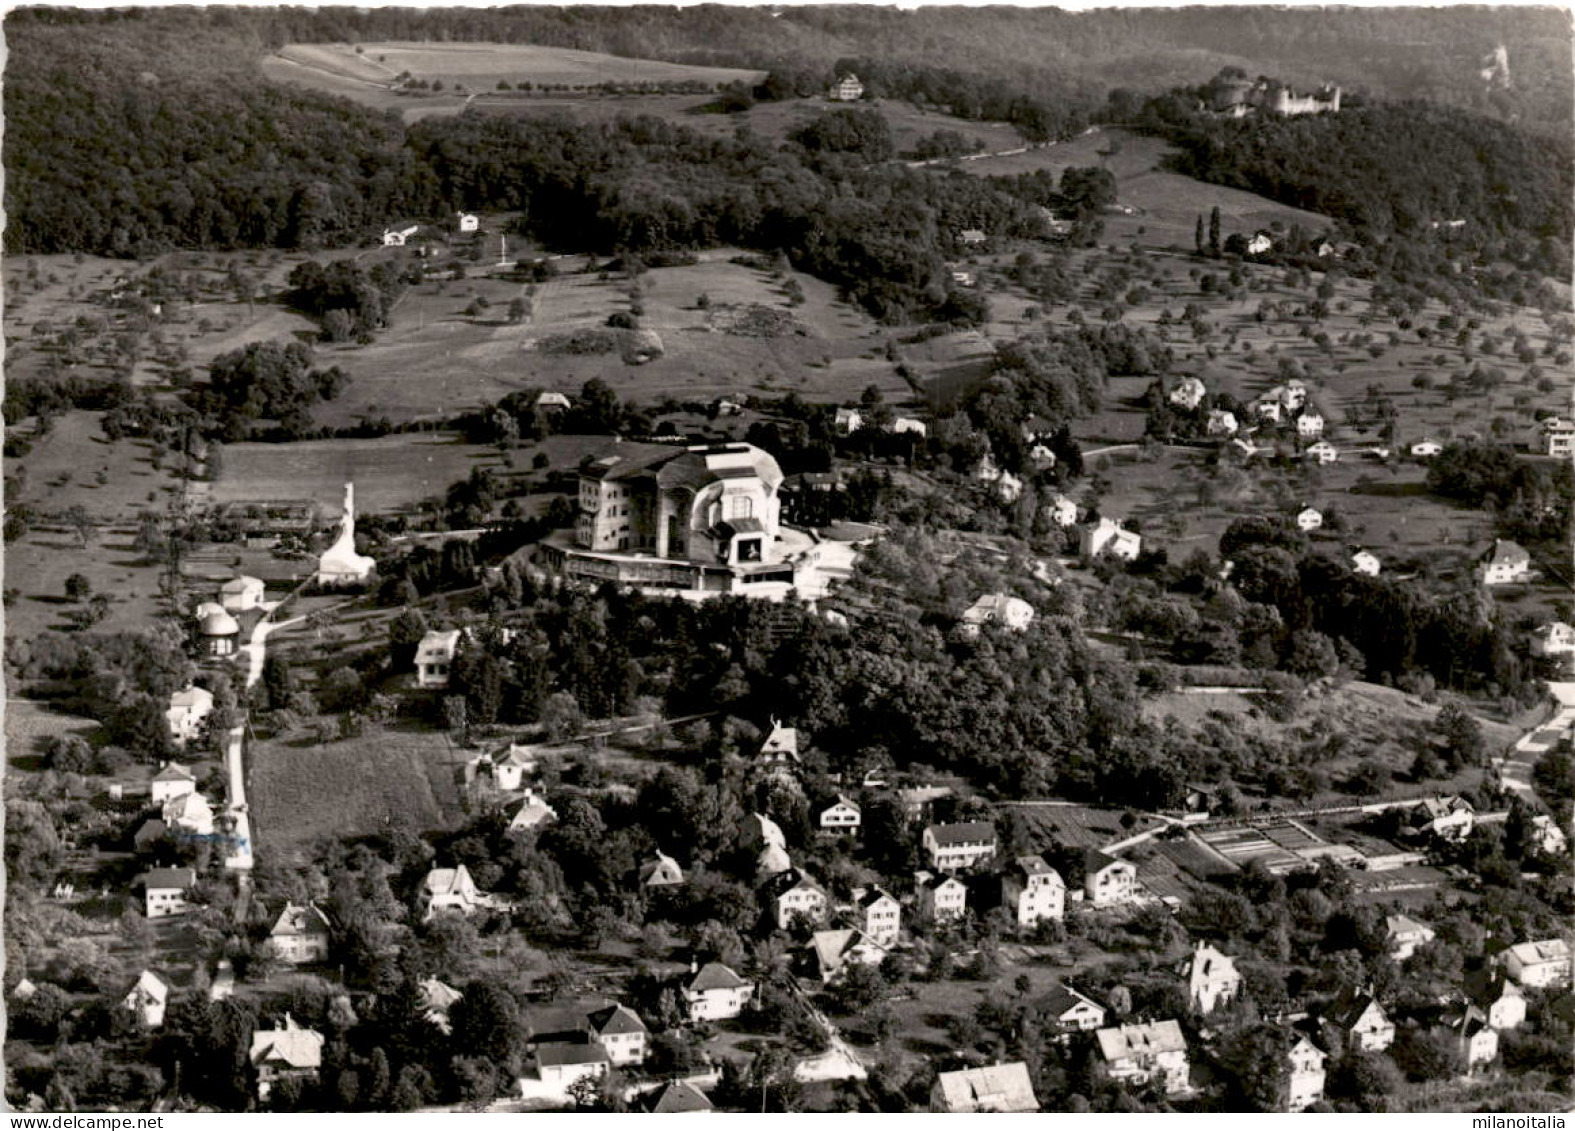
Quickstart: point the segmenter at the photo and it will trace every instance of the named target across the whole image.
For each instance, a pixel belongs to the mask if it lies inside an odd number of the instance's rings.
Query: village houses
[[[1001,878],[1001,898],[1017,926],[1031,928],[1046,920],[1063,919],[1066,888],[1063,878],[1038,855],[1017,857]]]
[[[419,225],[410,223],[399,223],[384,230],[382,234],[382,244],[386,247],[404,247],[419,231]]]
[[[611,1064],[618,1067],[643,1063],[647,1055],[648,1029],[638,1015],[620,1003],[587,1013],[587,1026],[590,1034],[606,1051]]]
[[[1058,494],[1044,508],[1051,521],[1064,528],[1075,525],[1079,517],[1079,510],[1077,505],[1069,496]]]
[[[1093,848],[1085,851],[1084,866],[1085,870],[1084,899],[1088,905],[1098,908],[1124,905],[1133,901],[1137,888],[1136,867],[1129,862],[1114,858]]]
[[[853,903],[853,915],[862,932],[875,943],[888,948],[894,945],[899,938],[901,922],[901,905],[896,899],[879,887],[856,891]]]
[[[217,658],[233,656],[237,651],[241,628],[239,622],[219,605],[213,602],[203,602],[196,611],[197,631],[200,646],[204,654]]]
[[[682,988],[681,994],[688,1017],[695,1021],[712,1021],[732,1019],[740,1016],[754,993],[754,984],[741,977],[728,966],[717,962],[709,962],[695,971]]]
[[[254,1030],[251,1041],[249,1059],[256,1073],[258,1099],[263,1102],[268,1099],[275,1084],[286,1078],[295,1078],[307,1082],[316,1082],[321,1065],[325,1037],[313,1029],[300,1028],[286,1012],[283,1026],[279,1028]]]
[[[932,867],[941,872],[952,872],[969,868],[993,858],[996,852],[996,835],[993,825],[987,822],[965,822],[952,824],[940,824],[927,826],[922,835],[922,846],[930,861]]]
[[[829,909],[829,899],[823,888],[799,869],[791,868],[771,878],[769,887],[772,892],[771,899],[775,909],[775,920],[779,929],[787,930],[797,918],[816,924],[824,919]]]
[[[1339,451],[1335,446],[1326,440],[1319,440],[1307,448],[1304,454],[1306,458],[1321,465],[1335,463],[1339,458]]]
[[[1532,570],[1529,553],[1515,542],[1496,539],[1491,549],[1479,566],[1478,576],[1482,584],[1489,586],[1521,583],[1530,579]]]
[[[931,1090],[930,1111],[939,1113],[1034,1113],[1041,1108],[1033,1090],[1026,1065],[1020,1061],[939,1073]]]
[[[1454,1041],[1458,1054],[1467,1067],[1468,1072],[1497,1058],[1499,1047],[1499,1033],[1489,1025],[1486,1015],[1474,1005],[1469,1004],[1447,1015],[1439,1027],[1445,1036]]]
[[[1202,380],[1194,376],[1189,376],[1178,382],[1171,390],[1168,397],[1169,403],[1187,410],[1194,410],[1200,405],[1207,393],[1206,387]]]
[[[1096,1033],[1100,1056],[1113,1080],[1141,1086],[1152,1082],[1160,1084],[1167,1095],[1177,1095],[1188,1091],[1190,1070],[1185,1039],[1176,1020],[1162,1020],[1103,1028]]]
[[[1296,425],[1298,435],[1303,438],[1315,438],[1322,436],[1325,426],[1324,417],[1320,414],[1312,412],[1304,412],[1297,418]]]
[[[1476,823],[1476,812],[1469,800],[1458,795],[1425,798],[1408,812],[1408,827],[1413,834],[1432,836],[1451,841],[1461,841],[1469,837]]]
[[[1189,1001],[1194,1011],[1205,1016],[1230,1003],[1240,992],[1242,981],[1233,959],[1207,943],[1199,942],[1187,965]]]
[[[451,669],[460,644],[461,630],[454,629],[445,631],[432,630],[425,633],[418,645],[416,657],[417,686],[426,689],[443,689],[448,687]]]
[[[1530,649],[1533,655],[1553,659],[1560,659],[1575,656],[1575,628],[1566,623],[1553,621],[1543,624],[1533,631]]]
[[[1542,422],[1541,429],[1542,449],[1546,455],[1556,458],[1568,458],[1575,457],[1575,420],[1558,417],[1551,417]]]
[[[304,905],[287,902],[271,929],[268,942],[271,950],[276,957],[287,964],[296,965],[324,962],[328,956],[331,931],[327,917],[311,901]]]
[[[144,969],[122,1002],[122,1007],[130,1011],[139,1027],[145,1030],[155,1030],[163,1025],[169,993],[169,986],[165,981],[150,971]]]
[[[521,833],[535,828],[556,818],[556,810],[539,794],[532,788],[526,787],[522,792],[522,796],[512,807],[508,827],[509,833]]]
[[[706,1095],[693,1085],[683,1080],[674,1080],[662,1085],[642,1096],[640,1101],[641,1109],[648,1114],[686,1114],[710,1112],[714,1110],[714,1105]]]
[[[850,72],[842,75],[828,88],[827,98],[831,101],[840,102],[856,102],[863,98],[865,87],[856,75]]]
[[[953,875],[922,871],[916,874],[916,905],[920,916],[933,923],[943,923],[962,917],[966,910],[967,902],[967,886]]]

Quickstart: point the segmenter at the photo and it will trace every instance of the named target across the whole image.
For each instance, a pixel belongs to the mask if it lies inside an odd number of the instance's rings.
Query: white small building
[[[855,102],[863,99],[865,87],[856,75],[850,72],[842,75],[828,88],[827,95],[828,100],[836,102]]]
[[[963,822],[959,823],[929,825],[922,834],[922,846],[933,867],[938,871],[951,872],[969,868],[993,858],[996,852],[997,842],[994,826],[988,822]]]
[[[1202,1015],[1207,1015],[1235,999],[1241,990],[1242,979],[1234,964],[1234,960],[1209,944],[1199,942],[1188,964],[1189,1001],[1193,1009]]]
[[[456,214],[457,228],[460,233],[473,233],[479,231],[479,217],[475,214],[462,211]]]
[[[967,886],[953,876],[922,871],[916,874],[916,905],[921,916],[935,923],[942,923],[961,918],[967,909]]]
[[[543,391],[537,397],[534,407],[539,411],[566,411],[571,408],[570,398],[564,393],[556,391]]]
[[[169,985],[151,971],[143,970],[135,984],[123,1000],[121,1006],[131,1012],[139,1027],[146,1030],[153,1030],[161,1027],[164,1020],[169,992]]]
[[[1185,1039],[1175,1019],[1099,1029],[1096,1034],[1101,1057],[1112,1080],[1138,1085],[1159,1083],[1167,1095],[1177,1095],[1188,1091],[1190,1070]]]
[[[224,609],[231,612],[249,611],[261,607],[265,596],[265,583],[254,577],[242,575],[225,582],[220,588],[220,601]]]
[[[1066,893],[1066,885],[1059,873],[1047,864],[1039,854],[1017,858],[1001,880],[1002,901],[1019,927],[1032,928],[1044,921],[1063,919]]]
[[[1096,525],[1084,528],[1080,537],[1080,554],[1085,559],[1092,559],[1104,554],[1129,561],[1136,559],[1141,551],[1141,537],[1137,533],[1126,530],[1117,522],[1103,516]]]
[[[419,225],[413,224],[401,224],[396,226],[385,229],[382,235],[382,244],[386,247],[404,247],[419,231]]]
[[[1246,252],[1250,255],[1258,255],[1266,253],[1274,248],[1273,240],[1269,233],[1262,231],[1258,231],[1246,241]]]
[[[879,946],[890,947],[896,943],[899,937],[901,925],[901,904],[878,886],[856,892],[853,907],[854,916],[864,934]]]
[[[1027,601],[1007,594],[995,593],[982,596],[962,614],[961,629],[968,635],[976,637],[985,624],[996,624],[1010,631],[1019,632],[1025,631],[1035,618],[1035,611]]]
[[[179,797],[195,792],[196,788],[196,778],[188,767],[172,761],[163,763],[158,772],[150,779],[150,799],[153,804],[160,806]]]
[[[1076,503],[1066,495],[1057,494],[1051,502],[1045,505],[1045,510],[1049,518],[1055,525],[1065,528],[1076,524],[1079,517],[1079,510]]]
[[[506,752],[495,756],[490,761],[490,771],[497,789],[506,792],[517,792],[525,788],[525,782],[537,772],[538,762],[530,746],[511,743]]]
[[[1546,940],[1522,943],[1512,946],[1496,958],[1511,978],[1524,988],[1541,988],[1568,985],[1571,979],[1571,949],[1569,943],[1560,937]]]
[[[451,668],[458,650],[462,630],[453,629],[445,631],[434,630],[426,632],[419,643],[416,654],[417,686],[427,689],[443,689],[449,686]]]
[[[1553,417],[1542,421],[1541,434],[1543,451],[1549,456],[1557,458],[1567,458],[1575,456],[1575,420]]]
[[[1137,868],[1129,862],[1112,857],[1096,849],[1087,849],[1085,853],[1085,869],[1084,898],[1086,903],[1097,908],[1125,905],[1135,899],[1137,888]]]
[[[606,1049],[612,1065],[620,1067],[643,1063],[647,1053],[649,1032],[645,1024],[634,1011],[620,1004],[614,1004],[586,1014],[586,1022],[590,1035]]]
[[[1436,456],[1442,452],[1444,446],[1439,442],[1430,438],[1425,438],[1410,445],[1409,453],[1413,458],[1426,459]]]
[[[1575,628],[1563,622],[1549,622],[1538,627],[1532,634],[1531,651],[1534,656],[1555,658],[1575,655]]]
[[[1288,1051],[1289,1069],[1286,1108],[1293,1112],[1301,1111],[1323,1100],[1325,1087],[1327,1054],[1305,1035],[1300,1035]]]
[[[927,424],[918,418],[902,416],[893,419],[891,429],[894,434],[912,434],[922,437],[927,435]]]
[[[1531,579],[1531,561],[1529,553],[1515,542],[1496,539],[1492,549],[1479,566],[1478,575],[1482,583],[1489,586],[1521,583]]]
[[[1167,398],[1170,404],[1188,410],[1195,410],[1201,403],[1207,394],[1206,386],[1202,380],[1194,376],[1189,376],[1177,383],[1171,390]]]
[[[1474,1005],[1469,1004],[1445,1019],[1443,1030],[1455,1043],[1461,1058],[1466,1064],[1468,1072],[1497,1058],[1499,1047],[1498,1031],[1490,1026],[1484,1013]]]
[[[1332,444],[1325,440],[1319,440],[1306,449],[1304,457],[1321,465],[1331,464],[1337,462],[1339,458],[1338,449]]]
[[[712,1021],[732,1019],[740,1016],[753,994],[754,984],[741,977],[729,967],[721,963],[711,962],[699,968],[682,988],[682,996],[688,1016],[692,1021]]]
[[[840,407],[835,410],[833,421],[834,429],[841,435],[849,435],[859,430],[863,425],[863,417],[858,409],[849,407]]]
[[[1296,524],[1299,530],[1306,532],[1316,531],[1323,526],[1323,516],[1319,510],[1309,506],[1300,511],[1296,517]]]
[[[964,229],[958,232],[957,238],[960,243],[969,246],[977,246],[985,244],[989,238],[983,229],[974,229]]]
[[[213,695],[204,688],[189,685],[182,690],[172,694],[167,712],[167,718],[174,741],[177,746],[183,746],[201,734],[203,724],[213,709]]]
[[[291,965],[302,965],[327,961],[329,952],[331,932],[329,922],[323,912],[312,902],[300,905],[287,901],[269,934],[268,945],[273,954],[281,961]]]
[[[138,883],[144,890],[145,917],[150,920],[171,917],[183,914],[188,910],[187,895],[196,882],[196,873],[191,867],[152,869],[138,877]]]
[[[1314,438],[1322,435],[1325,427],[1325,420],[1321,414],[1314,412],[1303,412],[1296,421],[1298,435],[1304,438]]]
[[[839,794],[834,803],[821,811],[819,815],[819,827],[822,832],[835,835],[857,834],[861,823],[861,811],[856,804],[844,796]]]
[[[1252,407],[1255,414],[1259,420],[1277,424],[1281,422],[1284,414],[1284,409],[1279,398],[1271,393],[1265,395],[1254,402]]]
[[[1398,914],[1385,917],[1386,940],[1390,956],[1397,962],[1402,962],[1410,958],[1417,949],[1436,939],[1436,932],[1429,926],[1407,915]]]
[[[1212,437],[1226,437],[1233,436],[1238,430],[1238,423],[1234,414],[1228,410],[1212,409],[1208,414],[1206,425],[1207,434]]]
[[[1352,555],[1351,562],[1351,568],[1355,573],[1367,576],[1378,576],[1381,571],[1381,562],[1374,554],[1366,550],[1361,550]]]
[[[1551,816],[1545,814],[1531,817],[1531,843],[1539,851],[1550,856],[1561,857],[1568,851],[1568,841],[1563,831]]]

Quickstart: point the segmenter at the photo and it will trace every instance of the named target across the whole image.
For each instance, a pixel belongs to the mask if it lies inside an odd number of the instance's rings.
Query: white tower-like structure
[[[344,508],[339,535],[334,542],[322,555],[317,573],[318,585],[330,588],[363,584],[368,580],[375,566],[373,559],[357,553],[355,548],[353,483],[347,483],[345,487]]]

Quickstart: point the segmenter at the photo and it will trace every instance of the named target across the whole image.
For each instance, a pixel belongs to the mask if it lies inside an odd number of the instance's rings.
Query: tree
[[[72,528],[76,534],[81,547],[86,549],[96,535],[96,524],[84,507],[79,504],[71,507],[67,510],[64,517],[66,524]]]
[[[512,1073],[516,1072],[523,1052],[524,1033],[520,1021],[518,1003],[504,984],[488,980],[479,980],[471,983],[449,1010],[452,1045],[458,1055],[494,1060]]]
[[[88,579],[80,573],[74,573],[66,578],[64,585],[65,597],[74,602],[81,602],[87,599],[92,593],[92,586]]]
[[[1195,250],[1199,257],[1203,255],[1205,247],[1205,234],[1204,219],[1201,213],[1197,217],[1195,232]]]
[[[1208,239],[1209,253],[1212,258],[1219,258],[1221,254],[1221,216],[1219,206],[1214,206],[1211,210],[1209,218]]]
[[[561,742],[579,732],[585,724],[579,705],[574,695],[566,690],[551,694],[542,705],[540,721],[550,742]]]

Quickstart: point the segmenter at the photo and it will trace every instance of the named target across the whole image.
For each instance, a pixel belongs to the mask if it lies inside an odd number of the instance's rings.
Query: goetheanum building
[[[809,535],[782,527],[778,492],[784,477],[775,459],[764,450],[742,443],[683,448],[620,443],[615,453],[586,464],[578,482],[580,512],[574,533],[560,532],[545,543],[550,556],[570,578],[595,583],[609,581],[641,589],[678,591],[701,597],[729,593],[780,598],[793,587],[797,572],[815,543]]]

